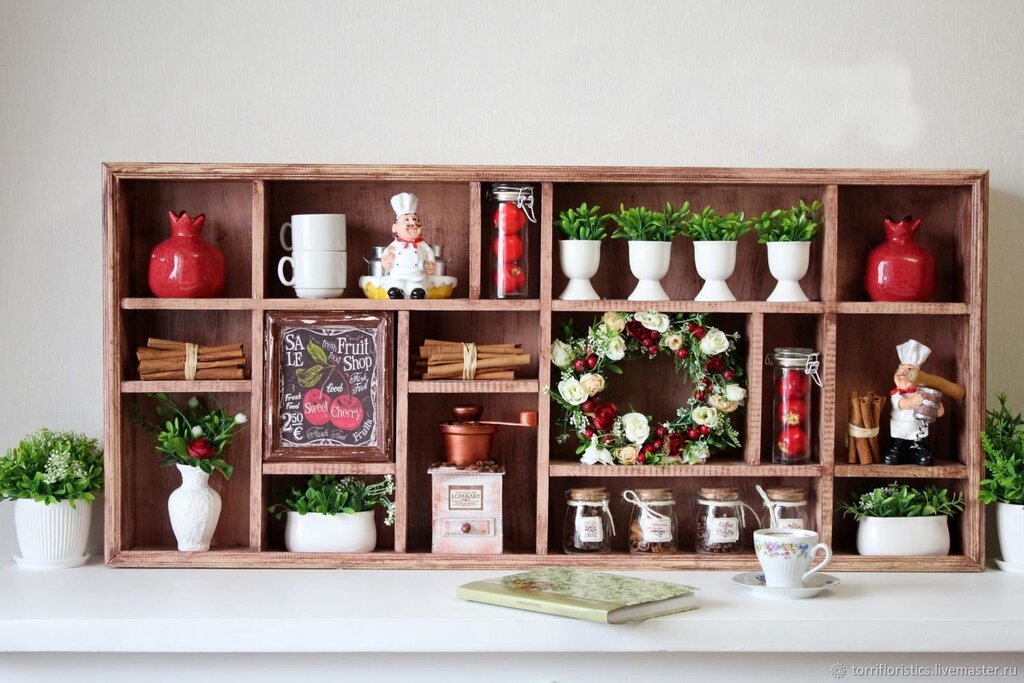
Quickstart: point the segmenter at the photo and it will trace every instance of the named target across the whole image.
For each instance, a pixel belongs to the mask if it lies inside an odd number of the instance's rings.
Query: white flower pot
[[[1024,505],[1009,504],[999,502],[997,506],[997,531],[1002,558],[1004,562],[1024,567]]]
[[[778,282],[775,288],[766,301],[772,302],[805,302],[809,300],[798,282],[806,275],[809,266],[810,248],[810,241],[799,241],[797,242],[768,242],[767,246],[769,269],[772,275]]]
[[[569,281],[566,287],[559,297],[563,300],[600,300],[599,296],[589,281],[597,272],[600,262],[601,240],[561,240],[559,245],[561,269]]]
[[[285,533],[285,545],[287,550],[291,552],[370,553],[376,548],[376,531],[374,509],[350,514],[343,513],[332,515],[317,513],[308,513],[304,515],[291,511],[287,513]]]
[[[20,564],[36,568],[62,568],[79,566],[87,560],[85,550],[90,526],[92,503],[78,499],[73,508],[68,500],[49,505],[29,499],[15,500],[15,528],[21,555],[15,560]]]
[[[926,517],[890,518],[866,517],[859,522],[857,537],[857,550],[860,555],[869,556],[928,556],[949,555],[950,539],[948,517],[939,515]]]
[[[699,276],[705,280],[705,284],[696,297],[696,301],[736,301],[735,297],[729,288],[726,281],[735,270],[737,241],[694,241],[695,266]]]
[[[628,241],[630,271],[638,282],[633,292],[629,295],[628,300],[639,301],[661,301],[670,299],[659,281],[668,273],[670,261],[672,243],[663,241]]]
[[[222,506],[220,495],[209,486],[209,474],[196,467],[176,464],[183,480],[181,486],[173,491],[168,498],[168,510],[172,529],[177,540],[179,551],[208,551],[218,522]]]

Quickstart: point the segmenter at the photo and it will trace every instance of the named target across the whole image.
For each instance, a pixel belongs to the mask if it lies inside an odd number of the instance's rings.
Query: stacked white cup
[[[296,295],[300,298],[339,298],[344,292],[347,277],[346,218],[344,214],[301,214],[291,216],[291,221],[283,224],[280,230],[281,245],[287,251],[291,251],[291,256],[285,256],[279,261],[278,270],[279,280],[286,286],[294,287]],[[285,277],[285,264],[290,264],[292,271],[291,279]],[[292,243],[285,239],[290,228]]]

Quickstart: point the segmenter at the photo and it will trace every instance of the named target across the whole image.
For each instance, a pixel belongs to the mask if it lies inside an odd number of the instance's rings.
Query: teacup
[[[770,587],[791,588],[802,588],[808,577],[824,568],[832,558],[832,551],[828,544],[818,542],[819,538],[817,531],[802,529],[786,529],[774,528],[754,531],[754,548],[764,574],[766,585]],[[825,552],[824,560],[812,569],[807,570],[819,548]]]
[[[285,251],[301,252],[324,251],[347,251],[346,214],[299,214],[291,216],[291,222],[284,223],[280,230],[280,242]],[[287,235],[290,228],[292,243],[288,242]]]
[[[278,275],[282,284],[295,288],[296,295],[300,298],[333,298],[342,296],[345,288],[347,271],[346,264],[346,251],[295,251],[292,256],[286,256],[280,259],[278,267]],[[285,276],[285,265],[290,265],[293,272],[290,278]]]

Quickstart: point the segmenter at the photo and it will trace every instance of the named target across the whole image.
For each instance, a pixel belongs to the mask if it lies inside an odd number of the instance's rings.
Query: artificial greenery
[[[612,217],[608,214],[600,214],[600,206],[590,207],[584,202],[580,207],[561,212],[559,216],[559,227],[566,238],[570,240],[604,240],[607,236],[607,222]]]
[[[711,207],[707,205],[701,213],[693,213],[688,220],[681,221],[680,229],[683,234],[697,241],[736,241],[751,230],[753,223],[752,219],[746,219],[743,212],[720,214]]]
[[[957,493],[951,495],[947,489],[941,489],[931,486],[921,489],[895,483],[863,493],[851,503],[841,503],[840,507],[846,515],[851,515],[858,521],[868,517],[896,518],[901,517],[941,516],[951,516],[964,508],[963,494]]]
[[[820,201],[815,200],[809,205],[800,199],[799,205],[785,210],[779,209],[769,212],[764,212],[759,218],[754,221],[754,227],[759,236],[759,243],[776,242],[796,242],[809,241],[815,237],[818,231],[820,216],[822,205]]]
[[[670,242],[677,234],[667,222],[665,214],[653,211],[645,207],[637,207],[626,209],[621,203],[619,213],[610,215],[611,220],[615,223],[616,228],[612,234],[613,239],[626,239],[630,241],[661,241]]]
[[[182,410],[167,393],[155,393],[148,395],[158,401],[156,407],[157,423],[148,422],[139,412],[137,406],[132,406],[136,421],[147,431],[155,435],[157,443],[157,450],[162,456],[161,464],[165,466],[176,464],[197,467],[209,474],[217,471],[229,480],[234,468],[221,457],[225,448],[237,432],[247,421],[245,414],[240,412],[233,416],[228,415],[220,406],[207,412],[197,397],[192,396]]]
[[[276,504],[270,507],[269,511],[279,518],[287,511],[293,511],[301,515],[316,513],[328,515],[345,514],[353,514],[374,509],[378,505],[382,505],[386,511],[385,524],[390,526],[394,522],[395,504],[389,497],[395,490],[393,477],[387,474],[382,481],[372,484],[368,484],[362,480],[351,477],[339,478],[332,475],[315,475],[309,479],[304,487],[293,487],[290,494],[283,503]]]
[[[103,456],[97,440],[74,432],[56,432],[44,428],[26,437],[15,447],[8,450],[0,460],[0,500],[30,499],[50,505],[67,499],[73,508],[77,500],[93,502],[95,493],[103,489]]]
[[[998,394],[999,410],[987,410],[986,427],[981,436],[982,447],[985,455],[984,463],[989,477],[981,481],[979,499],[985,503],[1000,502],[1024,506],[1024,420],[1019,413],[1014,415],[1006,408],[1006,394]]]

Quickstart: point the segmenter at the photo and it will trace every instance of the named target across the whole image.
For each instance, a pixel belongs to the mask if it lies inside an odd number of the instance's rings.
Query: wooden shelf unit
[[[746,502],[760,510],[754,484],[799,485],[808,489],[812,523],[835,550],[834,570],[911,571],[980,571],[984,563],[983,507],[976,498],[983,468],[978,438],[984,419],[986,221],[988,178],[985,171],[411,166],[236,165],[127,163],[105,165],[105,276],[106,562],[114,567],[517,567],[563,565],[626,569],[754,569],[757,561],[749,551],[736,556],[692,553],[696,488],[715,483],[739,487]],[[741,332],[749,397],[741,421],[744,448],[714,455],[703,467],[587,467],[577,462],[574,443],[559,444],[546,386],[558,381],[547,351],[562,324],[572,318],[585,325],[606,310],[708,313],[721,329]],[[395,449],[391,463],[264,462],[265,388],[262,384],[266,311],[353,311],[390,311],[396,322]],[[737,302],[693,302],[700,285],[688,239],[674,242],[671,271],[663,281],[672,301],[645,303],[625,300],[632,287],[624,241],[606,240],[594,285],[605,301],[562,301],[556,298],[567,282],[558,267],[554,217],[583,201],[610,209],[621,203],[659,208],[667,202],[756,214],[801,200],[821,199],[826,210],[822,234],[813,242],[811,268],[803,283],[812,303],[765,303],[773,284],[764,247],[751,235],[742,239],[732,286]],[[180,396],[212,391],[230,410],[247,410],[251,427],[225,451],[237,474],[229,481],[212,478],[225,504],[210,553],[178,553],[167,519],[165,498],[178,484],[176,470],[161,468],[151,440],[129,419],[127,405],[158,389]],[[430,554],[430,464],[443,458],[437,422],[448,418],[450,405],[479,402],[491,419],[515,419],[518,410],[539,410],[537,430],[499,428],[493,455],[506,466],[504,513],[505,553],[499,556],[451,556]],[[938,462],[931,468],[850,465],[845,462],[845,397],[854,390],[887,388],[897,362],[894,346],[912,336],[934,348],[926,369],[969,386],[967,400],[947,403],[947,414],[931,431]],[[285,489],[316,473],[396,477],[398,514],[394,528],[379,527],[378,551],[367,555],[290,554],[283,551],[283,524],[265,510]],[[855,555],[855,523],[834,512],[838,501],[891,479],[940,484],[964,492],[968,508],[952,522],[953,550],[944,558],[871,558]],[[388,198],[399,190],[418,193],[427,239],[444,245],[460,282],[453,299],[436,301],[366,300],[354,285],[370,246],[384,241],[392,219]],[[345,212],[349,230],[349,286],[342,299],[299,300],[277,282],[278,228],[292,213]],[[773,347],[808,345],[821,352],[824,387],[818,395],[814,462],[796,467],[771,464],[771,385],[764,358]],[[228,261],[228,285],[223,299],[152,299],[145,287],[147,253],[168,235],[166,211],[206,212],[206,237],[224,251]],[[940,280],[934,302],[878,303],[868,301],[861,282],[867,252],[884,238],[881,220],[886,215],[923,217],[919,241],[935,255]],[[490,210],[485,191],[492,182],[532,184],[538,201],[538,225],[531,225],[531,299],[488,300]],[[427,336],[518,342],[533,355],[533,363],[512,382],[418,381],[409,374],[409,357]],[[209,342],[245,339],[248,380],[227,382],[140,382],[132,363],[135,347],[149,335]],[[670,486],[678,498],[681,554],[661,557],[631,556],[624,551],[629,505],[620,499],[624,488]],[[567,556],[560,548],[565,489],[583,484],[609,486],[618,534],[610,556]],[[649,382],[671,366],[654,363],[635,366],[606,390],[657,416],[673,409],[688,392],[684,384],[652,393]]]

